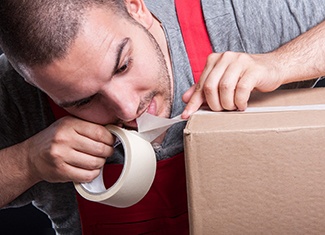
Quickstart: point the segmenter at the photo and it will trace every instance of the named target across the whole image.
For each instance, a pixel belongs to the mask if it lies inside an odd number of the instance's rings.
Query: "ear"
[[[152,26],[153,22],[153,17],[151,13],[146,6],[143,0],[125,0],[126,6],[128,11],[132,18],[133,18],[147,29],[148,29]]]

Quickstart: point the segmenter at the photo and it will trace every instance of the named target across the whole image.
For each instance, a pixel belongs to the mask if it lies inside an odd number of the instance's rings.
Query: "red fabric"
[[[65,110],[57,105],[56,105],[52,99],[48,97],[48,100],[53,113],[56,119],[59,119],[67,115],[69,115],[69,113]]]
[[[89,235],[95,235],[110,234],[114,235],[127,234],[152,234],[185,235],[189,234],[186,187],[184,160],[183,153],[174,157],[164,160],[158,162],[156,176],[151,188],[146,196],[139,203],[127,208],[117,208],[85,200],[79,195],[77,196],[83,229],[83,233]],[[122,165],[106,165],[104,168],[104,179],[112,181],[110,184],[116,180],[122,169]]]
[[[185,173],[184,154],[183,153],[163,161],[158,161],[156,175],[153,184],[147,195],[137,204],[127,208],[116,208],[102,204],[93,202],[86,200],[77,193],[77,197],[81,220],[83,233],[84,235],[121,234],[152,234],[185,235],[189,234],[189,229],[187,207],[186,180]],[[200,0],[175,0],[178,17],[187,51],[190,61],[195,82],[198,82],[206,62],[206,58],[212,51],[209,39],[204,22],[200,4]],[[106,186],[113,184],[119,176],[123,166],[121,165],[106,165],[104,168],[104,179]],[[51,106],[56,118],[61,118],[68,113],[57,106],[50,100]]]
[[[194,78],[195,83],[197,83],[204,68],[208,55],[212,53],[212,49],[208,33],[207,32],[201,8],[201,4],[200,0],[175,0],[176,10],[183,37],[183,38],[188,55]]]

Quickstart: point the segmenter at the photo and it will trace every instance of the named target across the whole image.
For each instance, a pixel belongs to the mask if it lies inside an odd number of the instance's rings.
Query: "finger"
[[[79,135],[77,136],[76,136],[73,143],[71,143],[71,147],[75,150],[79,152],[98,157],[102,157],[105,158],[111,155],[114,150],[113,145],[109,145],[105,143],[97,141],[96,141],[85,136]]]
[[[187,104],[181,116],[184,119],[188,119],[190,116],[191,115],[200,108],[200,107],[205,101],[204,92],[203,94],[202,86],[208,73],[210,69],[206,67],[201,76],[199,82],[191,87],[186,93],[185,97],[187,100]]]
[[[76,154],[74,155],[70,153],[66,155],[71,156],[67,159],[58,159],[57,158],[55,162],[51,162],[47,168],[45,173],[43,173],[43,179],[49,182],[65,182],[69,181],[84,182],[88,182],[94,179],[99,174],[100,170],[105,164],[105,159],[96,157],[88,158],[90,157],[76,152]],[[75,159],[75,161],[71,161],[68,159]]]
[[[115,138],[104,126],[80,120],[77,124],[73,126],[74,130],[80,135],[84,136],[95,141],[107,144],[112,146],[115,142]]]
[[[206,100],[206,102],[211,110],[215,111],[219,111],[223,109],[222,108],[220,104],[218,88],[219,81],[221,74],[222,76],[222,70],[224,69],[213,69],[205,81],[203,91],[204,89],[204,96]]]
[[[228,66],[228,67],[220,80],[219,85],[219,95],[220,103],[223,109],[228,110],[236,110],[237,108],[235,101],[235,91],[236,87],[241,75],[242,69],[238,64],[234,65],[235,64],[232,64]]]
[[[66,179],[63,181],[71,181],[81,183],[87,183],[92,181],[93,180],[100,174],[101,168],[90,170],[82,168],[77,168],[71,165],[66,164],[61,172],[62,174],[63,172],[62,176]]]
[[[182,99],[184,103],[188,103],[191,97],[195,91],[195,84],[183,94]]]
[[[193,113],[197,111],[204,102],[205,100],[203,92],[199,83],[195,85],[195,91],[192,95],[187,104],[181,116],[184,119],[188,119]]]
[[[253,90],[255,86],[255,79],[248,75],[246,75],[244,74],[237,84],[234,99],[235,103],[238,109],[242,111],[246,109],[250,95]]]
[[[216,111],[220,111],[224,109],[221,104],[220,96],[219,91],[220,82],[221,78],[223,78],[226,71],[227,71],[229,64],[229,59],[222,56],[216,63],[212,70],[210,72],[205,80],[204,86],[203,88],[206,101],[211,110]]]
[[[217,61],[220,56],[218,54],[214,53],[210,55],[209,55],[207,59],[207,62],[203,71],[200,77],[200,78],[199,82],[195,85],[194,84],[194,88],[191,88],[188,94],[190,94],[190,98],[189,98],[186,106],[181,116],[183,119],[187,119],[191,115],[200,108],[201,105],[205,102],[205,98],[203,88],[205,81],[208,76],[210,72],[214,67],[215,61]],[[191,90],[192,89],[194,89],[194,92]]]
[[[90,170],[94,170],[99,169],[103,167],[106,161],[106,159],[107,158],[94,156],[73,150],[71,150],[68,157],[65,160],[66,163],[74,167],[79,168]],[[112,154],[114,150],[112,150],[109,156],[112,155]]]
[[[88,170],[80,169],[76,174],[74,182],[85,183],[89,183],[95,179],[99,175],[101,170],[100,169],[92,170]]]

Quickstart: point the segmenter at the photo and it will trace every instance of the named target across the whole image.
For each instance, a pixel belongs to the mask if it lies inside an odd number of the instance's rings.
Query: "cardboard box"
[[[325,234],[325,110],[302,110],[298,111],[262,112],[253,113],[237,112],[224,112],[193,115],[188,122],[184,132],[186,168],[188,184],[188,197],[191,234],[205,235],[218,234]],[[253,95],[249,103],[249,107],[259,107],[321,104],[325,104],[325,88],[315,88],[313,89],[283,90],[264,94],[257,93]]]

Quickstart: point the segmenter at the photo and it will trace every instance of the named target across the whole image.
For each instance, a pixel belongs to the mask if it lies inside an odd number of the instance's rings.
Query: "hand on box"
[[[200,81],[189,89],[183,96],[183,101],[187,104],[181,118],[187,118],[193,113],[199,109],[203,104],[207,104],[211,110],[215,111],[228,110],[242,110],[246,109],[248,100],[253,89],[255,89],[266,92],[274,90],[282,84],[281,74],[274,62],[276,62],[275,55],[271,53],[267,54],[250,54],[234,52],[227,52],[223,53],[214,53],[209,56],[204,70],[200,78]]]

